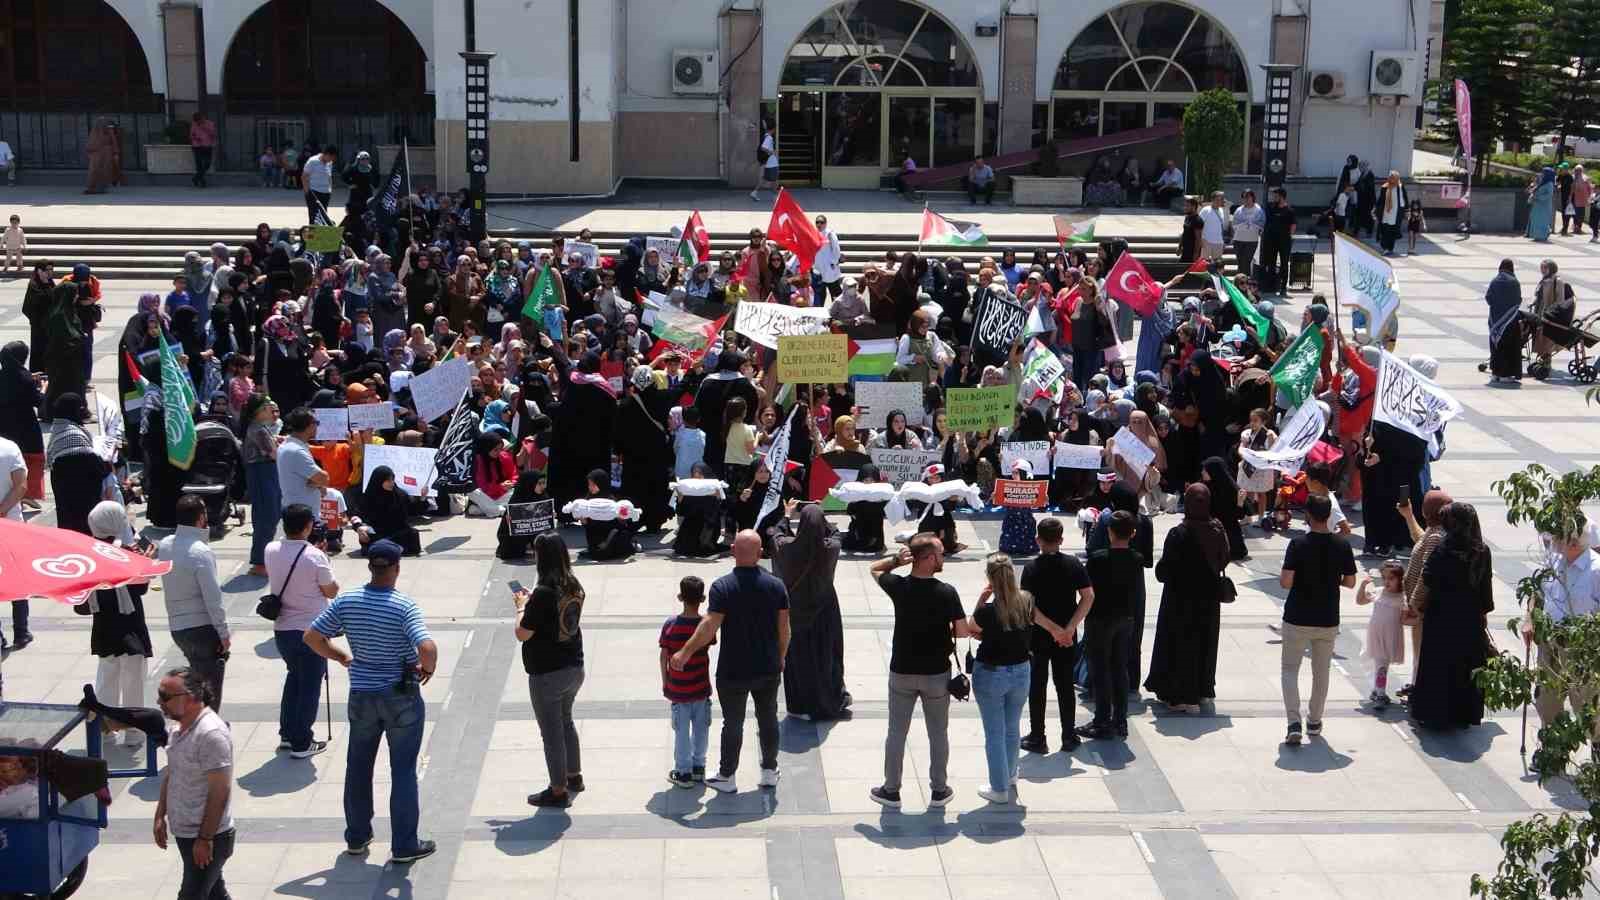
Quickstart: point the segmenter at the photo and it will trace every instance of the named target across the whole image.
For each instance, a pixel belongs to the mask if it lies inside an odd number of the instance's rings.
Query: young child
[[[13,214],[9,220],[9,227],[4,231],[5,269],[9,271],[14,268],[20,276],[23,271],[24,265],[23,258],[27,248],[27,241],[25,233],[21,226],[20,216]]]
[[[1386,691],[1389,667],[1393,664],[1405,662],[1405,643],[1401,618],[1405,603],[1403,585],[1405,568],[1399,561],[1390,560],[1383,563],[1377,573],[1370,573],[1356,587],[1356,600],[1359,605],[1375,604],[1370,617],[1364,654],[1374,662],[1374,687],[1369,697],[1375,710],[1385,709],[1391,701]],[[1380,593],[1373,590],[1375,581],[1383,585]]]
[[[258,159],[259,172],[261,183],[261,187],[266,188],[276,187],[278,183],[279,158],[270,145],[263,150]]]
[[[1407,255],[1414,254],[1419,234],[1426,230],[1426,224],[1421,199],[1412,199],[1408,208],[1406,224],[1408,235],[1408,242]]]
[[[675,787],[687,789],[704,780],[711,714],[711,687],[709,671],[709,647],[703,648],[692,656],[682,671],[675,670],[668,664],[671,656],[686,645],[701,621],[700,606],[704,598],[704,584],[701,578],[692,575],[681,578],[678,599],[682,605],[681,613],[666,619],[659,636],[660,662],[664,697],[670,702],[674,741],[674,767],[667,777]]]
[[[1351,535],[1352,529],[1337,499],[1330,491],[1333,480],[1331,470],[1327,465],[1316,463],[1305,467],[1307,495],[1327,497],[1331,505],[1331,512],[1328,522],[1331,532],[1347,537]]]
[[[1346,190],[1336,198],[1333,214],[1336,230],[1348,234],[1354,234],[1356,210],[1358,203],[1357,190],[1353,183],[1346,186]]]
[[[171,318],[178,308],[195,305],[188,291],[187,277],[183,275],[177,275],[173,280],[173,289],[166,297],[164,303],[166,315]]]
[[[1267,500],[1275,487],[1276,469],[1258,469],[1241,459],[1237,476],[1237,485],[1241,493],[1241,507],[1245,500],[1253,502],[1255,511],[1260,514],[1259,525],[1263,530],[1270,528],[1272,521],[1267,511]],[[1256,408],[1249,415],[1249,426],[1240,433],[1240,447],[1260,451],[1270,448],[1277,439],[1276,433],[1268,427],[1269,415],[1265,409]]]

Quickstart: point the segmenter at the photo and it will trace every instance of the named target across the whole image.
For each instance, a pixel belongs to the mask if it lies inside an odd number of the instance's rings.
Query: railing
[[[431,107],[408,112],[356,115],[334,114],[297,115],[280,113],[265,114],[226,115],[219,130],[220,158],[217,168],[234,171],[255,171],[260,153],[269,143],[281,149],[287,142],[301,148],[309,137],[319,147],[332,144],[338,147],[340,164],[348,164],[359,150],[375,151],[378,144],[400,144],[402,136],[413,146],[433,145],[434,141],[435,117]]]
[[[120,125],[122,138],[122,164],[125,171],[139,171],[146,168],[143,146],[162,141],[166,120],[162,113],[70,112],[52,112],[0,110],[0,139],[9,143],[21,169],[87,169],[86,146],[91,128],[101,119],[108,119]]]

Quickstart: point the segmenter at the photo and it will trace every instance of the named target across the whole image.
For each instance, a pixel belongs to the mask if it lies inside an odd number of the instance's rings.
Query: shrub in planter
[[[1034,175],[1041,177],[1055,177],[1059,175],[1059,147],[1053,139],[1045,142],[1041,146],[1039,151],[1040,155],[1034,167]]]
[[[1232,94],[1220,88],[1201,93],[1185,108],[1182,124],[1183,146],[1190,168],[1189,192],[1202,197],[1221,188],[1224,174],[1238,162],[1244,127],[1243,117]]]
[[[186,145],[190,144],[189,133],[190,124],[185,121],[174,121],[167,124],[163,132],[165,143],[177,145]]]

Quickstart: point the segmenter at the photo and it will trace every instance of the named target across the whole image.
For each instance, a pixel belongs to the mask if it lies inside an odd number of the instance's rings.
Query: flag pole
[[[922,225],[919,221],[918,231],[919,229],[919,236],[917,248],[917,256],[920,258],[922,254]],[[927,201],[925,197],[924,210],[924,216],[922,221],[925,221],[926,215],[929,209]]]
[[[1339,282],[1337,272],[1339,253],[1338,249],[1340,232],[1334,231],[1330,239],[1330,252],[1334,275],[1333,280],[1333,296],[1334,304],[1333,315],[1336,325],[1334,332],[1336,355],[1334,361],[1335,366],[1342,357],[1342,322],[1340,309]],[[1370,332],[1376,332],[1376,325],[1369,322],[1369,328]],[[1369,333],[1369,338],[1376,338],[1375,334]]]

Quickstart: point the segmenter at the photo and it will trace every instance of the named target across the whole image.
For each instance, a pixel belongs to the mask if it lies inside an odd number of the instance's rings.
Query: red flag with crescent
[[[1123,252],[1105,277],[1105,292],[1113,299],[1127,304],[1141,317],[1152,315],[1164,292],[1162,287],[1154,280],[1146,268],[1131,253]]]
[[[796,255],[798,271],[804,273],[809,270],[817,252],[823,245],[824,240],[805,212],[786,189],[780,188],[772,212],[767,231],[767,236]]]

